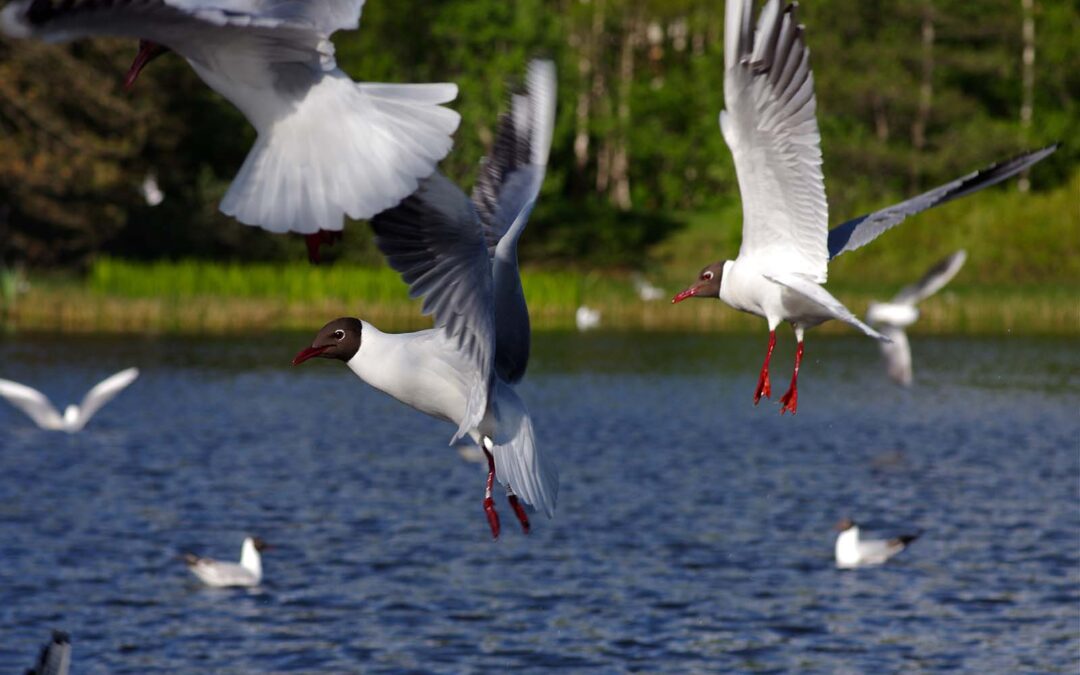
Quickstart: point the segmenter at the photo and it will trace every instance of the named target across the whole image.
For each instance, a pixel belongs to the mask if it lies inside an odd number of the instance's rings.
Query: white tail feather
[[[257,225],[271,231],[308,233],[343,229],[343,215],[356,219],[368,218],[396,204],[417,189],[418,180],[430,174],[452,146],[451,136],[460,122],[459,114],[440,105],[455,98],[457,90],[453,84],[357,84],[343,74],[329,74],[317,83],[295,109],[261,134],[221,203],[221,211],[246,224]]]

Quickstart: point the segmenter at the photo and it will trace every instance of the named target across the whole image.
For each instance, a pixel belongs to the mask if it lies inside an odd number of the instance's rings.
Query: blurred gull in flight
[[[54,2],[50,0],[16,0],[0,11],[0,31],[11,37],[61,41],[93,36],[140,38],[139,52],[124,82],[131,88],[145,64],[170,49],[186,59],[206,84],[234,104],[258,131],[257,141],[222,201],[220,210],[241,222],[275,232],[296,232],[306,235],[312,260],[318,259],[318,245],[339,236],[346,216],[362,220],[394,205],[417,188],[419,178],[428,177],[452,146],[451,136],[460,122],[458,113],[440,106],[456,98],[457,85],[357,83],[337,67],[331,33],[358,28],[364,0],[175,0]]]
[[[743,204],[742,244],[736,259],[709,264],[700,272],[697,281],[673,299],[675,303],[691,297],[720,299],[734,308],[766,318],[771,335],[753,400],[771,396],[769,365],[776,339],[775,329],[783,320],[793,325],[797,343],[794,371],[789,389],[781,398],[781,413],[798,411],[797,378],[802,359],[804,330],[836,318],[886,343],[888,338],[861,321],[825,289],[828,261],[841,253],[861,247],[911,215],[1006,179],[1055,151],[1056,145],[987,168],[888,208],[848,222],[829,232],[813,77],[802,28],[795,20],[796,4],[782,7],[779,0],[770,0],[763,7],[755,30],[752,21],[753,0],[728,0],[725,17],[725,110],[720,113],[720,128],[733,156]]]
[[[138,368],[129,368],[113,375],[98,384],[87,393],[79,405],[72,404],[68,406],[62,416],[42,393],[34,389],[12,381],[0,379],[0,397],[21,410],[27,415],[42,429],[64,431],[70,433],[78,432],[86,425],[96,412],[132,383],[139,374]]]
[[[530,414],[512,386],[523,377],[529,357],[530,325],[518,269],[517,243],[538,195],[546,167],[554,121],[556,86],[554,64],[535,60],[529,65],[524,93],[512,96],[510,113],[504,115],[490,156],[483,162],[472,200],[439,172],[424,180],[416,193],[371,221],[378,247],[410,286],[411,296],[424,296],[423,312],[435,314],[434,329],[390,335],[357,318],[341,318],[324,325],[310,347],[301,351],[292,362],[296,365],[314,357],[339,359],[369,384],[420,411],[458,426],[451,443],[467,435],[483,450],[489,465],[483,506],[493,537],[501,531],[491,492],[496,478],[506,487],[509,502],[526,533],[531,525],[519,499],[553,516],[559,479],[551,460],[536,446]]]
[[[960,250],[935,264],[919,281],[904,288],[890,302],[871,302],[867,309],[866,320],[891,339],[890,343],[880,343],[889,377],[902,386],[910,386],[912,379],[912,359],[909,343],[904,329],[914,323],[919,317],[917,304],[940,290],[958,273],[966,260],[966,251]]]

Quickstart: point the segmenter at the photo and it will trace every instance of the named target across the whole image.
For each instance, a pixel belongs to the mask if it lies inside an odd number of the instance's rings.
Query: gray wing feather
[[[892,206],[848,221],[829,231],[828,240],[829,259],[834,258],[842,253],[860,248],[902,222],[908,217],[928,209],[1001,182],[1019,173],[1050,155],[1058,148],[1058,143],[1039,150],[1032,151],[972,173],[944,185]]]
[[[71,647],[69,635],[60,631],[53,631],[51,640],[43,646],[34,667],[27,671],[27,675],[68,675],[71,661]]]
[[[510,110],[501,117],[497,137],[490,154],[482,162],[473,193],[473,200],[483,226],[485,238],[493,257],[496,333],[495,368],[500,378],[513,384],[523,378],[528,363],[531,343],[530,322],[518,268],[517,244],[541,189],[551,144],[555,114],[556,82],[555,68],[553,62],[537,60],[529,63],[524,93],[512,95]]]
[[[421,182],[417,191],[394,208],[380,213],[371,220],[376,244],[409,287],[411,297],[423,297],[423,313],[433,315],[436,326],[441,328],[453,339],[471,366],[469,376],[472,380],[467,412],[454,441],[477,426],[485,414],[491,385],[495,336],[492,272],[487,250],[473,203],[450,181],[437,172]]]
[[[960,250],[940,261],[930,268],[919,281],[904,288],[893,298],[892,302],[906,304],[916,304],[937,292],[952,280],[965,263],[967,255],[965,250]]]
[[[214,26],[226,26],[234,28],[289,28],[319,33],[325,38],[339,29],[354,29],[358,27],[363,0],[27,0],[17,0],[4,8],[0,21],[2,31],[13,37],[37,36],[53,40],[64,40],[93,35],[113,35],[151,38],[157,27],[173,27],[185,24],[202,24],[203,28]]]

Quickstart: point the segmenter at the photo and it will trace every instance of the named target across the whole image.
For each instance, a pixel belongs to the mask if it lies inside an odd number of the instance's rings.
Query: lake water
[[[531,370],[520,390],[533,413],[541,444],[560,461],[561,491],[555,520],[535,516],[532,535],[523,536],[502,499],[503,537],[492,542],[481,508],[484,471],[445,446],[453,430],[373,391],[335,361],[288,366],[310,334],[204,339],[11,337],[0,340],[0,376],[36,386],[62,405],[77,400],[99,378],[132,364],[143,369],[141,378],[76,436],[39,431],[8,405],[0,407],[0,673],[22,672],[53,627],[72,633],[75,673],[478,672],[875,672],[958,670],[969,672],[1077,671],[1080,666],[1080,350],[1075,339],[953,339],[914,337],[916,388],[901,391],[885,379],[870,339],[809,334],[797,417],[780,417],[775,401],[787,386],[792,349],[786,332],[774,358],[774,402],[754,408],[751,398],[767,337],[760,335],[539,334]],[[275,547],[264,555],[265,583],[257,590],[212,590],[200,586],[177,557],[184,551],[235,560],[244,533],[256,533]],[[862,522],[867,535],[887,537],[921,528],[922,538],[884,567],[839,572],[832,564],[833,523],[846,514]]]

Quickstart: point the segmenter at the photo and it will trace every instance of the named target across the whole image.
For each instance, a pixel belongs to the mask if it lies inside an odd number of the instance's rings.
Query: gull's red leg
[[[342,239],[343,235],[343,231],[336,231],[320,230],[313,234],[304,235],[308,251],[309,261],[313,264],[320,264],[320,247],[323,245],[332,245]]]
[[[775,331],[770,331],[767,353],[759,376],[759,380],[755,391],[754,400],[756,406],[759,402],[761,397],[770,398],[771,394],[771,389],[768,370],[771,358],[776,342],[776,338]]]
[[[524,507],[514,492],[508,486],[507,491],[507,499],[519,521],[525,534],[529,534],[531,527],[528,516]]]
[[[798,396],[797,391],[797,378],[803,355],[804,347],[803,341],[800,340],[797,346],[794,370],[789,390],[785,393],[781,399],[781,415],[790,410],[794,416],[797,411]]]
[[[494,457],[486,447],[481,446],[487,458],[489,470],[486,482],[485,497],[483,503],[483,507],[494,539],[498,538],[500,531],[499,517],[494,507],[493,494],[493,489],[495,477],[495,468]]]

